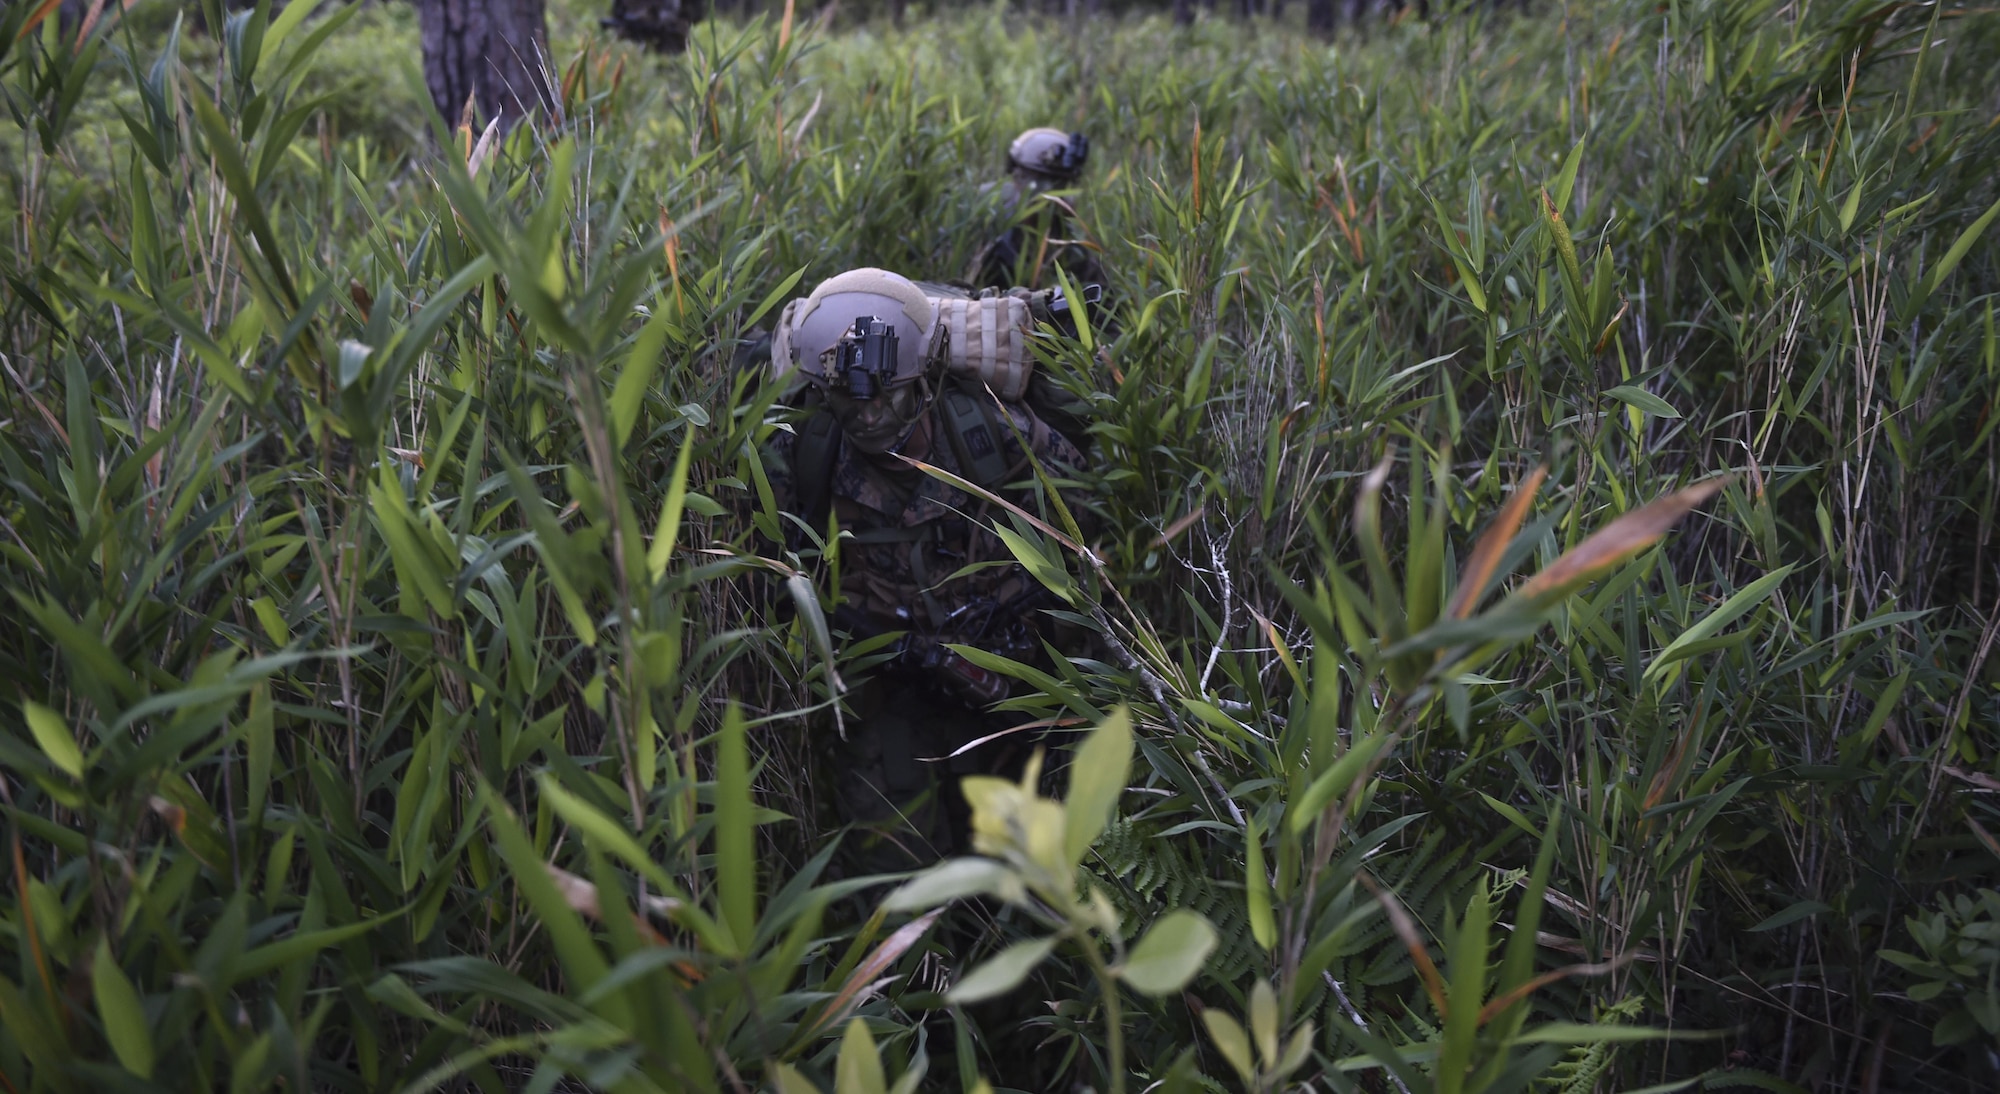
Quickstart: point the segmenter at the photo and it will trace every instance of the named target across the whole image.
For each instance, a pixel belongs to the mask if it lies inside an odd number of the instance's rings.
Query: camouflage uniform
[[[835,802],[844,820],[876,831],[861,833],[858,865],[868,870],[908,869],[963,848],[966,821],[956,777],[1001,769],[1024,742],[1014,738],[941,763],[924,763],[1014,723],[981,708],[1003,695],[1007,678],[986,674],[1002,691],[969,697],[961,671],[981,672],[953,655],[941,655],[956,665],[936,664],[942,643],[963,643],[1027,662],[1038,660],[1048,617],[1038,611],[1041,588],[990,529],[998,507],[889,457],[872,457],[837,442],[826,499],[842,530],[854,535],[839,546],[843,624],[857,637],[885,631],[909,631],[913,653],[877,670],[850,692],[845,741],[834,740]],[[1034,481],[1022,444],[1055,476],[1083,464],[1077,448],[1023,405],[1003,404],[1008,421],[999,429],[1009,485]],[[799,475],[814,470],[795,467],[799,435],[781,431],[764,452],[765,465],[779,508],[796,513]],[[969,479],[934,404],[926,412],[929,446],[924,462]],[[1032,514],[1041,511],[1031,488],[994,491]],[[818,528],[825,514],[797,514]],[[1003,562],[960,575],[965,566]]]

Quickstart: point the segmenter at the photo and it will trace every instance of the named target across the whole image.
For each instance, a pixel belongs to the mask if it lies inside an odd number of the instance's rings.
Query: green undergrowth
[[[1286,24],[1055,19],[981,7],[892,26],[811,18],[705,22],[686,57],[655,59],[598,38],[596,5],[556,4],[548,60],[560,113],[487,142],[427,116],[410,9],[376,4],[225,13],[141,0],[77,44],[44,4],[0,7],[5,289],[0,289],[0,788],[9,844],[0,925],[0,1069],[10,1090],[1202,1090],[1990,1090],[1997,1070],[2000,569],[1995,554],[2000,20],[1976,5],[1714,0],[1439,10],[1320,42]],[[789,295],[854,264],[950,277],[980,249],[1005,140],[1039,123],[1087,130],[1094,147],[1078,218],[1111,272],[1118,337],[1042,338],[1041,361],[1092,406],[1091,541],[1053,510],[1007,530],[1089,642],[1009,702],[1089,758],[1039,784],[975,784],[983,852],[910,883],[841,877],[816,769],[842,683],[868,670],[826,626],[829,560],[774,550],[758,452],[784,414],[731,354]]]

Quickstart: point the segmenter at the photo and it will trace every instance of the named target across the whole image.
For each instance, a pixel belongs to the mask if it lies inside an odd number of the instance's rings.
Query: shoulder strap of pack
[[[841,439],[838,423],[830,411],[822,407],[799,425],[797,442],[794,451],[794,476],[801,517],[816,529],[824,528],[829,512],[832,477]]]
[[[940,419],[960,465],[969,480],[988,490],[997,489],[1005,480],[1008,468],[997,431],[977,397],[954,384],[946,388],[939,401]]]

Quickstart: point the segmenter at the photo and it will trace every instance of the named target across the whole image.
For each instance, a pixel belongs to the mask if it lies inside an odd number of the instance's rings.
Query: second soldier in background
[[[1093,243],[1083,238],[1074,196],[1088,159],[1089,143],[1085,135],[1043,127],[1025,130],[1008,147],[1008,179],[997,184],[1005,226],[979,251],[964,278],[976,288],[1047,287],[1058,283],[1052,269],[1061,267],[1075,285],[1106,283]]]

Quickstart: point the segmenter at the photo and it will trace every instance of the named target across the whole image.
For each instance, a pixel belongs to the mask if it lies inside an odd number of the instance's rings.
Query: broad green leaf
[[[1521,812],[1515,806],[1497,799],[1481,791],[1480,795],[1489,807],[1493,809],[1517,828],[1530,836],[1539,838],[1540,834]]]
[[[946,998],[954,1004],[968,1004],[999,996],[1013,989],[1048,955],[1056,942],[1056,938],[1043,938],[1014,943],[963,976],[947,993]]]
[[[1250,1033],[1266,1068],[1275,1065],[1279,1057],[1280,1017],[1275,992],[1267,980],[1260,978],[1253,988],[1250,998]]]
[[[830,632],[816,592],[810,579],[803,574],[793,573],[785,579],[785,586],[826,673],[828,682],[836,693],[844,693],[847,689],[837,669]]]
[[[1451,1006],[1446,1010],[1437,1074],[1438,1094],[1455,1094],[1466,1087],[1466,1073],[1475,1052],[1482,1001],[1486,998],[1489,932],[1491,923],[1488,891],[1484,884],[1475,884],[1461,922],[1451,938],[1449,977]]]
[[[402,916],[407,907],[368,919],[310,931],[302,931],[236,956],[228,969],[232,984],[265,976],[348,939],[361,936]]]
[[[817,1087],[803,1075],[788,1064],[777,1063],[772,1066],[772,1074],[779,1094],[821,1094]]]
[[[968,857],[949,860],[906,882],[891,893],[881,906],[884,910],[894,912],[923,911],[954,900],[976,895],[996,895],[1005,900],[1017,901],[1025,898],[1025,891],[1021,882],[1009,868],[992,859]]]
[[[790,293],[799,282],[807,268],[802,266],[778,285],[743,322],[745,327],[754,326],[780,302],[784,297]]]
[[[587,990],[608,975],[609,965],[587,927],[550,876],[547,866],[501,796],[489,786],[482,791],[488,796],[487,823],[497,848],[532,912],[549,935],[572,989]],[[619,1019],[630,1017],[620,1000],[614,997],[599,1007],[601,1013],[615,1014]]]
[[[1554,200],[1555,212],[1561,213],[1566,211],[1578,176],[1586,137],[1578,139],[1566,157],[1556,181]]]
[[[45,754],[56,767],[77,780],[82,778],[84,767],[83,756],[68,726],[57,712],[31,700],[25,700],[23,704],[23,712],[33,735]]]
[[[642,328],[610,395],[609,402],[613,449],[622,449],[627,441],[643,407],[646,392],[652,387],[654,378],[662,361],[668,326],[665,311],[658,311]]]
[[[883,1068],[876,1046],[864,1020],[856,1018],[849,1022],[843,1037],[836,1068],[835,1094],[887,1094]]]
[[[739,944],[747,945],[756,933],[756,865],[746,725],[740,707],[733,703],[727,708],[717,747],[715,833],[717,881],[721,918]]]
[[[284,9],[270,24],[263,37],[259,51],[257,67],[261,69],[267,65],[289,35],[319,5],[308,4],[287,4]]]
[[[151,1078],[156,1058],[152,1035],[140,997],[111,954],[107,939],[100,938],[92,966],[92,982],[96,1006],[108,1039],[120,1063],[129,1071],[143,1078]]]
[[[1271,1069],[1272,1073],[1280,1077],[1288,1076],[1304,1064],[1309,1056],[1312,1048],[1314,1029],[1314,1023],[1309,1020],[1302,1023],[1296,1030],[1275,1067]]]
[[[1121,979],[1143,994],[1158,996],[1180,990],[1197,974],[1218,942],[1214,929],[1205,917],[1196,912],[1183,909],[1173,911],[1157,920],[1131,951],[1118,973]]]
[[[664,576],[677,539],[687,495],[686,489],[695,437],[691,426],[684,440],[671,473],[655,532],[647,554],[649,577],[657,583]]]
[[[1774,930],[1820,914],[1832,910],[1829,905],[1816,900],[1802,900],[1767,918],[1749,929],[1752,932],[1764,932]]]
[[[996,523],[991,528],[1003,541],[1017,560],[1041,585],[1070,603],[1075,603],[1075,590],[1067,570],[1046,556],[1032,543],[1016,531]]]
[[[1843,236],[1850,230],[1858,211],[1858,206],[1862,196],[1864,179],[1857,178],[1850,190],[1838,213],[1838,223]]]
[[[1208,1008],[1202,1012],[1203,1024],[1220,1052],[1246,1085],[1253,1084],[1256,1074],[1249,1037],[1240,1024],[1231,1016],[1218,1009]]]
[[[1073,865],[1079,863],[1112,818],[1129,776],[1132,748],[1132,736],[1128,710],[1121,705],[1089,735],[1070,766],[1070,786],[1065,800],[1066,820],[1065,844],[1068,860]]]
[[[436,553],[427,542],[428,536],[416,522],[399,487],[390,487],[379,481],[370,485],[369,493],[377,527],[388,545],[399,578],[410,582],[433,611],[448,620],[457,616],[456,602],[439,565]]]
[[[544,771],[537,776],[538,789],[555,813],[572,826],[588,841],[626,861],[628,865],[644,874],[663,895],[675,899],[684,899],[679,888],[623,826],[562,786],[551,773]]]
[[[1682,415],[1662,398],[1640,387],[1632,385],[1620,385],[1604,391],[1605,395],[1657,417],[1677,419]]]
[[[1558,1022],[1531,1028],[1516,1037],[1518,1043],[1577,1044],[1624,1043],[1659,1040],[1705,1039],[1704,1035],[1660,1029],[1599,1024],[1593,1025]]]
[[[271,784],[271,775],[276,747],[274,720],[269,681],[260,681],[253,687],[247,716],[242,726],[246,752],[248,816],[253,823],[262,824],[264,819],[264,807]]]
[[[1925,284],[1924,294],[1928,296],[1934,293],[1952,273],[2000,213],[2000,200],[1996,200],[1994,204],[1962,232],[1933,269]]]
[[[288,645],[291,639],[289,628],[282,614],[270,596],[262,596],[253,601],[251,606],[266,634],[276,646],[282,647]]]
[[[1255,819],[1251,817],[1246,832],[1246,905],[1253,939],[1262,950],[1270,951],[1276,940],[1276,928],[1272,910],[1270,880],[1265,867],[1262,832]]]

